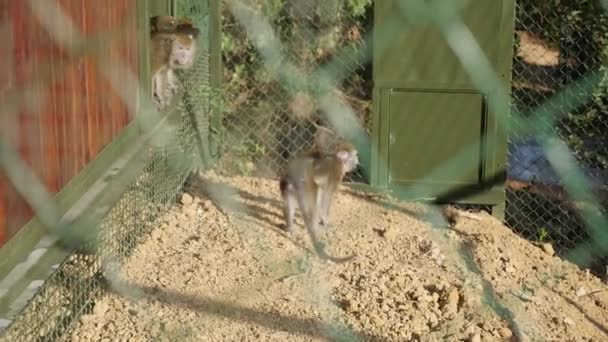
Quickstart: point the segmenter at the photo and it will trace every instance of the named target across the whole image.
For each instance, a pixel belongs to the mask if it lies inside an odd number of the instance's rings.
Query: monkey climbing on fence
[[[164,109],[170,102],[172,98],[177,92],[179,88],[179,83],[175,75],[174,70],[179,69],[189,69],[193,66],[197,49],[197,45],[196,40],[200,32],[197,28],[193,26],[192,21],[184,18],[177,19],[171,16],[157,16],[150,19],[150,25],[151,45],[150,43],[153,99],[158,110]]]

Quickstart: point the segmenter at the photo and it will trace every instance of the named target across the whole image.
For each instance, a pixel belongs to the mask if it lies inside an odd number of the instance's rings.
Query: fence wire
[[[216,168],[223,173],[251,175],[275,178],[290,157],[313,146],[330,149],[333,144],[353,131],[361,133],[360,140],[370,146],[372,69],[369,52],[373,13],[371,0],[328,1],[279,0],[275,1],[225,1],[222,8],[223,104],[223,127],[210,127],[211,99],[208,42],[200,40],[201,51],[194,69],[180,74],[185,90],[177,101],[171,126],[162,143],[146,142],[144,166],[126,186],[116,183],[111,191],[120,191],[120,199],[96,226],[92,248],[82,245],[64,261],[2,334],[4,339],[18,341],[67,339],[75,320],[91,310],[96,299],[110,289],[135,298],[135,285],[123,292],[115,276],[131,253],[159,223],[157,219],[169,210],[194,165],[191,160],[200,158],[201,165],[210,160],[211,130],[221,130],[220,160]],[[605,262],[606,169],[608,148],[606,137],[608,121],[605,105],[605,63],[608,51],[608,22],[599,4],[584,2],[552,4],[530,0],[517,2],[510,118],[501,122],[502,128],[509,131],[508,176],[505,222],[515,231],[534,242],[552,242],[561,255],[570,257],[603,276]],[[460,43],[457,38],[469,37],[459,18],[430,5],[410,1],[405,7],[437,24],[452,48]],[[483,68],[485,59],[473,51],[466,55],[456,53],[480,89],[493,89],[497,77]],[[498,299],[492,288],[486,284],[482,288],[485,305],[506,320],[517,339],[523,336],[520,325],[527,317],[516,317],[508,306]],[[204,1],[182,0],[177,2],[177,15],[192,18],[199,28],[206,30],[209,24],[208,7]],[[333,307],[329,296],[320,296],[321,284],[314,284],[310,300],[321,308]],[[347,328],[328,323],[329,336],[350,340],[355,334]],[[463,158],[455,157],[440,166],[457,174],[465,169]],[[463,260],[466,275],[479,274],[479,269],[471,265],[470,256],[462,252],[453,258]],[[252,253],[256,260],[273,263],[261,243]],[[237,214],[233,222],[243,234],[250,234],[247,221]],[[360,169],[351,180],[363,181],[370,171]],[[240,207],[235,210],[243,215],[249,208]],[[405,193],[416,189],[394,189]],[[203,184],[211,194],[215,190]],[[563,158],[571,153],[574,159]]]
[[[537,123],[550,128],[569,147],[576,159],[578,166],[591,183],[591,189],[598,198],[601,211],[606,214],[606,175],[608,148],[606,137],[608,125],[605,103],[605,76],[607,41],[605,36],[608,29],[607,18],[598,3],[586,4],[565,2],[558,6],[537,1],[519,1],[516,8],[515,37],[512,84],[512,114],[523,120],[513,120],[513,132],[509,138],[507,204],[506,221],[514,230],[530,240],[542,242],[552,242],[560,255],[567,255],[571,251],[582,246],[594,245],[575,202],[565,191],[564,180],[559,177],[535,135],[527,133],[517,133],[529,119],[535,119],[533,109],[549,104],[544,110],[561,114],[556,121],[541,118]],[[559,103],[547,101],[556,96],[566,96],[574,94],[585,94],[589,99],[571,109]],[[605,271],[606,259],[596,254],[592,268],[602,276]],[[579,83],[586,75],[597,71],[601,74],[597,80],[586,86]]]

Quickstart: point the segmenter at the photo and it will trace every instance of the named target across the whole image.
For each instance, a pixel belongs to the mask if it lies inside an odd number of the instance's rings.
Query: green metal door
[[[374,54],[373,58],[374,92],[373,138],[377,148],[372,151],[372,185],[382,187],[400,186],[414,191],[408,192],[413,197],[433,197],[461,186],[481,187],[491,178],[504,171],[506,159],[506,135],[498,126],[495,113],[488,109],[495,96],[490,93],[482,93],[477,90],[461,63],[438,28],[429,21],[417,20],[416,16],[405,16],[400,2],[425,0],[384,0],[374,2]],[[485,54],[506,89],[510,89],[514,4],[513,0],[452,0],[451,5],[457,4],[462,21],[466,25]],[[499,205],[505,203],[502,183],[458,201],[468,203]],[[451,159],[457,162],[447,166]]]

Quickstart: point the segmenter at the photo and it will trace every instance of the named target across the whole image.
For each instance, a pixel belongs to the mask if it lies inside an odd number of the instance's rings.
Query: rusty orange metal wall
[[[33,14],[26,1],[0,0],[0,64],[0,138],[18,150],[21,156],[33,169],[51,192],[56,193],[79,172],[128,122],[130,114],[124,104],[98,69],[92,56],[81,56],[74,58],[57,46]],[[103,42],[103,58],[125,64],[134,72],[138,71],[137,16],[136,0],[114,0],[94,1],[86,0],[45,0],[57,1],[81,31],[92,38],[110,30],[114,33]],[[0,167],[0,245],[15,234],[32,216],[32,211],[3,174]],[[20,102],[25,103],[12,111],[11,104]]]

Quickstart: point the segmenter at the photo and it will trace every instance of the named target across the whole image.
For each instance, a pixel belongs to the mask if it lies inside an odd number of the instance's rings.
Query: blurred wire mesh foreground
[[[80,251],[65,259],[52,238],[44,240],[39,230],[37,238],[12,241],[35,241],[31,248],[40,245],[48,259],[62,262],[34,299],[5,332],[15,340],[53,339],[65,333],[74,318],[88,309],[93,300],[102,290],[102,264],[109,262],[116,267],[155,225],[157,217],[167,209],[181,187],[192,166],[176,156],[194,157],[201,138],[216,134],[222,137],[221,158],[218,167],[222,172],[274,177],[290,156],[313,145],[329,146],[336,137],[330,124],[326,122],[311,94],[314,90],[297,83],[282,84],[265,65],[246,32],[225,6],[222,10],[223,95],[226,101],[221,126],[210,127],[207,89],[211,75],[205,41],[196,68],[183,76],[188,90],[172,115],[178,118],[178,133],[164,145],[146,150],[144,171],[127,188],[101,224],[96,253]],[[121,102],[107,79],[112,77],[98,70],[85,49],[77,50],[85,56],[71,54],[55,46],[43,28],[34,25],[27,6],[21,3],[2,2],[0,34],[15,47],[0,50],[0,55],[15,64],[14,73],[4,70],[1,76],[2,136],[29,164],[52,191],[57,191],[71,179],[108,143],[128,144],[118,139],[134,114],[132,105]],[[589,70],[603,70],[607,51],[607,22],[597,2],[561,2],[557,4],[529,0],[517,2],[516,39],[512,89],[514,113],[530,114],[560,91],[580,92],[573,84]],[[305,75],[331,64],[328,73],[341,69],[338,96],[354,108],[359,123],[370,133],[371,63],[367,51],[370,42],[365,39],[371,30],[372,0],[328,1],[260,1],[254,1],[286,44],[284,53]],[[562,255],[576,247],[584,249],[590,238],[581,220],[534,138],[522,134],[510,137],[506,222],[517,232],[534,241],[553,242]],[[580,166],[588,175],[606,209],[605,188],[607,114],[604,102],[606,90],[604,82],[596,84],[590,101],[563,116],[557,125],[547,122],[574,151]],[[108,60],[121,60],[136,74],[141,67],[136,32],[148,18],[142,18],[135,23],[124,18],[137,17],[135,2],[111,2],[107,5],[66,2],[61,5],[83,33],[103,40]],[[209,8],[196,1],[179,1],[177,8],[193,17],[202,30],[206,30],[210,18],[203,13]],[[112,48],[113,34],[104,39],[102,33],[110,30],[122,39],[129,39],[122,48]],[[11,184],[5,179],[0,195],[7,196]],[[12,314],[4,318],[12,319],[16,309],[6,308],[1,312]],[[0,206],[5,218],[16,211]],[[24,218],[9,225],[16,228],[28,220]],[[13,31],[26,28],[32,32],[19,35]],[[85,120],[78,114],[83,112],[91,113]],[[354,179],[362,180],[365,172],[360,172]],[[39,47],[44,53],[32,53]],[[341,53],[353,47],[353,53]]]

